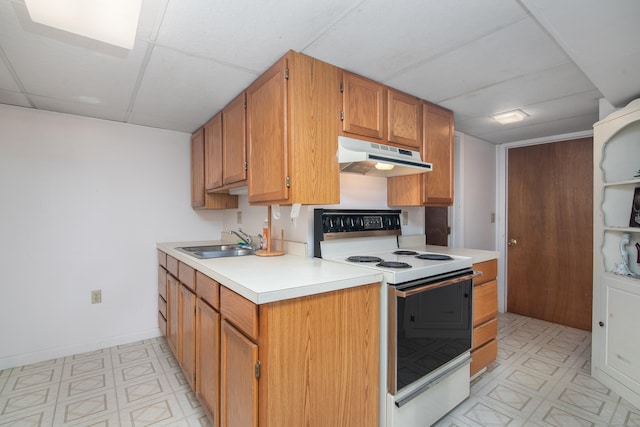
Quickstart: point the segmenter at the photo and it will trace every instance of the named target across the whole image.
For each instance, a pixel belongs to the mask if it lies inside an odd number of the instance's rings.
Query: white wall
[[[453,246],[474,249],[495,250],[496,246],[495,237],[496,223],[492,218],[492,214],[495,220],[496,204],[496,146],[485,141],[465,134],[457,134],[459,142],[457,147],[456,181],[457,179],[454,221],[458,228]]]
[[[158,335],[157,320],[157,265],[155,245],[159,241],[217,239],[222,228],[222,212],[195,212],[190,208],[189,138],[187,134],[61,114],[0,105],[0,298],[0,369],[91,350]],[[103,303],[91,305],[90,294],[92,289],[102,289]]]
[[[308,256],[313,256],[313,221],[315,208],[338,209],[390,209],[387,205],[387,189],[386,178],[374,177],[343,173],[340,177],[340,203],[336,205],[308,206],[301,206],[299,216],[295,219],[291,218],[292,207],[288,206],[279,206],[280,218],[272,221],[272,232],[275,238],[280,237],[280,231],[284,230],[285,240],[297,242],[308,242],[307,250]],[[226,210],[224,214],[224,230],[231,230],[240,227],[249,234],[255,235],[261,232],[262,225],[267,217],[267,207],[261,206],[249,206],[246,196],[239,196],[239,204],[238,209]],[[424,234],[424,207],[404,207],[400,209],[408,213],[408,224],[402,226],[402,235]],[[242,212],[242,224],[237,223],[237,211]]]

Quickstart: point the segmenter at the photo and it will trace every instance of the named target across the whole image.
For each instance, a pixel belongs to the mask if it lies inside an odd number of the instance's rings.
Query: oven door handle
[[[441,287],[446,286],[457,283],[466,281],[482,275],[483,273],[479,271],[473,271],[472,273],[461,276],[456,277],[438,282],[434,283],[430,283],[426,285],[413,288],[406,290],[396,290],[395,294],[397,297],[404,298]]]

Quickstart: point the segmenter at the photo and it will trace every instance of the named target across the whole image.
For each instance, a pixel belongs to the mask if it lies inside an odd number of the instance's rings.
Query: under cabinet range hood
[[[342,136],[338,136],[338,158],[341,172],[361,174],[369,176],[388,177],[416,174],[431,171],[432,164],[421,161],[420,152]]]

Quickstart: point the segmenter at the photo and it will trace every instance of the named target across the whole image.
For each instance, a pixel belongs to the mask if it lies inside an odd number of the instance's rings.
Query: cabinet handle
[[[600,321],[598,322],[600,323],[598,323],[600,327],[604,327],[604,322]]]

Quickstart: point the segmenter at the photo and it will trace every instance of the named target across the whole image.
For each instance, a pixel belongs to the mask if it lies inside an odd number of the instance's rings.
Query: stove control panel
[[[400,235],[401,231],[400,210],[358,210],[336,209],[323,209],[319,208],[314,210],[314,251],[316,257],[320,257],[320,242],[328,239],[362,237],[381,235]]]

